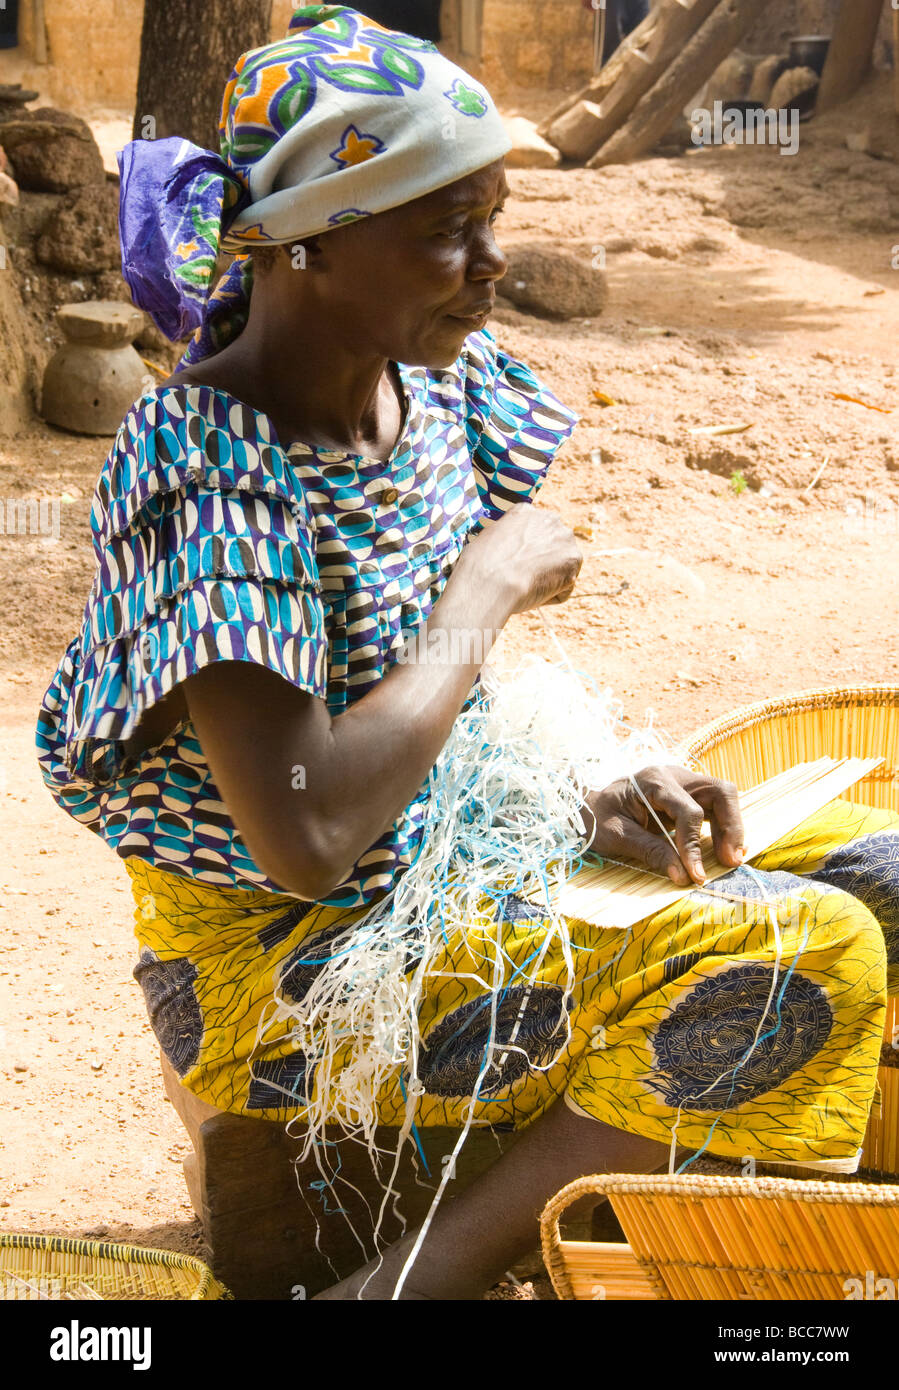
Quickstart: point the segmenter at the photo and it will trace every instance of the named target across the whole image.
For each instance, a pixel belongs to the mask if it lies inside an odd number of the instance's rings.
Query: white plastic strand
[[[581,814],[586,794],[649,765],[676,761],[650,720],[642,731],[627,726],[612,693],[591,687],[571,670],[534,659],[500,683],[493,678],[458,720],[430,775],[422,841],[412,866],[396,879],[392,892],[330,943],[330,953],[303,999],[295,1003],[279,994],[259,1025],[257,1047],[288,1026],[314,1080],[305,1096],[303,1161],[312,1153],[332,1201],[339,1208],[333,1182],[338,1179],[325,1142],[325,1125],[339,1123],[347,1136],[366,1144],[377,1170],[381,1157],[375,1145],[379,1096],[403,1077],[406,1101],[398,1148],[390,1163],[375,1229],[376,1249],[405,1144],[410,1140],[421,1094],[419,1013],[423,998],[449,979],[470,979],[491,1002],[489,1038],[466,1119],[424,1225],[393,1296],[400,1292],[472,1125],[491,1122],[478,1112],[479,1091],[489,1070],[517,1050],[518,1024],[501,1044],[496,1045],[496,1003],[510,972],[495,904],[510,893],[524,897],[536,891],[546,922],[541,950],[520,982],[534,983],[547,951],[558,948],[567,966],[566,999],[574,991],[575,969],[567,922],[551,904],[588,843]],[[463,936],[476,968],[466,976],[439,966],[439,957]],[[553,1066],[569,1041],[562,1036],[555,1057],[540,1070]]]

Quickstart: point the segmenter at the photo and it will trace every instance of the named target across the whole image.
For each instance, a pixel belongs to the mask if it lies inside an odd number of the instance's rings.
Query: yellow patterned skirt
[[[569,922],[576,982],[555,941],[539,960],[546,929],[540,912],[512,896],[492,910],[508,966],[496,1010],[495,1046],[476,1100],[475,1123],[523,1128],[565,1093],[586,1114],[621,1129],[668,1143],[675,1127],[681,1146],[724,1156],[798,1162],[851,1159],[861,1145],[875,1091],[887,989],[899,987],[899,816],[839,799],[754,862],[763,884],[743,868],[625,932]],[[286,1023],[256,1044],[260,1020],[276,993],[299,1000],[329,956],[329,942],[362,914],[266,893],[212,888],[133,858],[126,861],[137,903],[138,978],[144,990],[155,1033],[186,1088],[219,1109],[282,1121],[303,1115],[302,1098],[315,1092],[314,1064],[294,1046]],[[482,1066],[490,1033],[491,997],[474,979],[484,968],[483,928],[450,937],[420,1006],[419,1125],[463,1126]],[[404,1079],[399,1071],[377,1096],[381,1123],[402,1124]]]

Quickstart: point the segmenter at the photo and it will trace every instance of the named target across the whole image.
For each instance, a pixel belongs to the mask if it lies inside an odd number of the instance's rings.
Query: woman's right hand
[[[470,559],[478,565],[483,582],[511,589],[511,613],[522,613],[545,605],[563,603],[571,595],[583,562],[583,556],[571,529],[556,512],[520,502],[512,507],[495,522],[487,526],[468,544]]]

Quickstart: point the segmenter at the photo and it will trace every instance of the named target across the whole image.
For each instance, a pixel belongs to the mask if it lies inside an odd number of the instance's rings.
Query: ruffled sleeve
[[[541,486],[551,462],[574,429],[579,418],[539,381],[531,369],[499,349],[490,333],[484,332],[470,336],[462,362],[466,427],[477,484],[486,514],[494,520],[515,503],[531,500]]]
[[[123,422],[96,491],[92,521],[97,568],[80,635],[70,647],[45,702],[44,714],[57,721],[57,750],[70,781],[107,785],[128,769],[123,746],[148,710],[188,677],[215,661],[249,661],[270,668],[300,689],[324,698],[326,687],[326,642],[311,519],[283,451],[270,438],[267,420],[218,392],[201,388],[171,388],[142,397]]]

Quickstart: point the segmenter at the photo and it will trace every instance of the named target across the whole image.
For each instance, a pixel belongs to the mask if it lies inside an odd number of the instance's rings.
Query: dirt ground
[[[788,159],[773,149],[718,150],[607,171],[519,171],[503,228],[509,240],[538,240],[607,266],[607,310],[593,321],[553,324],[502,307],[494,324],[502,345],[534,367],[581,416],[580,428],[555,467],[542,498],[579,528],[586,559],[578,592],[551,620],[563,647],[586,673],[617,691],[634,719],[653,706],[658,723],[678,739],[739,704],[809,687],[896,680],[899,659],[894,600],[899,580],[899,395],[893,362],[899,327],[897,220],[899,165],[840,147],[805,128],[800,153]],[[108,849],[58,811],[40,782],[32,748],[35,713],[55,665],[77,626],[93,570],[88,525],[91,489],[109,441],[76,438],[42,426],[0,445],[0,498],[63,497],[60,538],[0,537],[0,727],[2,981],[0,1223],[7,1230],[93,1235],[194,1252],[200,1242],[180,1168],[188,1143],[162,1089],[154,1042],[135,981],[127,878]],[[527,617],[511,627],[511,652],[548,649],[543,625]],[[748,428],[718,437],[695,432],[723,425]]]

